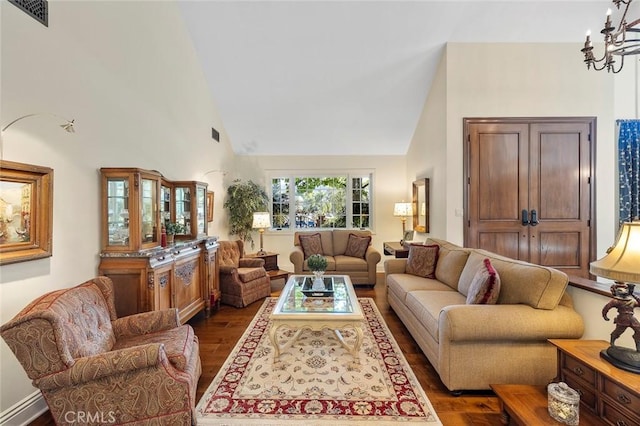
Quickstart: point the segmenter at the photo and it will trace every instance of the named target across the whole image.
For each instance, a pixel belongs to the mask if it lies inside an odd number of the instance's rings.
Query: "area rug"
[[[343,425],[364,424],[387,425],[402,423],[437,425],[442,424],[381,316],[373,300],[369,298],[358,299],[366,318],[363,327],[364,336],[358,357],[354,358],[340,343],[335,334],[329,330],[319,331],[304,330],[292,345],[274,362],[274,351],[268,336],[270,324],[269,316],[278,300],[268,297],[231,353],[196,407],[198,425],[311,425],[326,424]],[[278,331],[277,339],[281,343],[292,337],[294,332],[285,328]],[[355,331],[341,330],[342,337],[349,343],[355,339]]]

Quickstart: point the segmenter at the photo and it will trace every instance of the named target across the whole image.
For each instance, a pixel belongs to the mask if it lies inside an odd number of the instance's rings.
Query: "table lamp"
[[[396,204],[395,202],[393,215],[401,218],[402,224],[402,231],[404,237],[405,231],[405,226],[406,218],[413,215],[412,203],[401,202]]]
[[[610,337],[610,347],[601,351],[601,357],[615,366],[625,370],[640,374],[640,323],[634,316],[634,309],[640,306],[640,300],[634,293],[635,283],[640,283],[640,221],[635,221],[622,224],[615,245],[607,250],[607,254],[602,258],[590,264],[590,272],[595,275],[614,280],[610,290],[613,297],[604,307],[602,311],[603,318],[608,321],[608,312],[613,308],[617,308],[618,314],[614,321],[616,326]],[[635,350],[614,345],[617,339],[628,327],[634,331]]]
[[[252,228],[259,230],[260,238],[260,250],[257,255],[264,255],[267,253],[263,249],[263,236],[265,228],[269,228],[271,225],[271,221],[269,212],[253,212],[253,219]]]

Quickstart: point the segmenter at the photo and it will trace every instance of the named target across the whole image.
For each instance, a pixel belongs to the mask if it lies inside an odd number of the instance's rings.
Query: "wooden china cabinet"
[[[102,248],[100,256],[99,274],[110,277],[114,281],[116,308],[119,317],[141,312],[171,308],[178,308],[181,322],[185,322],[203,309],[209,314],[212,303],[219,300],[218,270],[216,253],[218,245],[217,238],[207,236],[206,207],[207,184],[201,182],[171,181],[164,178],[159,172],[134,168],[101,168],[102,192]],[[162,227],[169,221],[182,223],[186,229],[175,244],[163,248]]]

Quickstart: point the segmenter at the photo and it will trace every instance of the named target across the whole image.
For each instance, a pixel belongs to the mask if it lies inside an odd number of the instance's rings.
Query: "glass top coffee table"
[[[292,345],[303,330],[320,331],[324,329],[332,330],[344,348],[357,359],[363,336],[362,327],[365,318],[356,296],[354,288],[348,275],[328,275],[323,277],[327,285],[324,291],[317,290],[313,291],[308,286],[313,277],[308,275],[292,275],[287,282],[270,317],[271,325],[269,332],[270,341],[275,349],[274,360],[279,357],[280,353]],[[286,327],[295,331],[294,336],[282,345],[278,344],[276,336],[277,332],[280,327]],[[345,341],[340,330],[351,327],[356,333],[355,343],[351,346]]]

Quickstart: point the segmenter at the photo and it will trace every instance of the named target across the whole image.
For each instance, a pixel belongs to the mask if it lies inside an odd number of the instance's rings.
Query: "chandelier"
[[[604,27],[600,32],[604,35],[605,50],[602,58],[596,59],[593,53],[593,47],[590,36],[590,31],[587,32],[585,44],[583,49],[581,49],[585,57],[584,61],[590,70],[592,66],[597,71],[607,69],[608,72],[619,73],[623,66],[625,56],[640,54],[640,19],[627,23],[627,13],[633,0],[612,0],[618,10],[623,3],[626,6],[617,29],[613,24],[611,20],[611,9],[608,9],[606,20]],[[615,56],[620,56],[618,67],[616,65]]]

